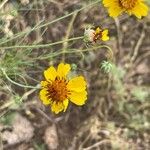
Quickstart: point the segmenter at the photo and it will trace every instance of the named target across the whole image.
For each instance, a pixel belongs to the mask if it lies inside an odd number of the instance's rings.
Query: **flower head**
[[[94,39],[93,39],[95,43],[98,39],[99,40],[105,41],[109,40],[108,31],[109,30],[105,29],[104,30],[99,27],[98,26],[95,30]]]
[[[108,61],[103,61],[101,65],[101,69],[106,73],[112,72],[111,71],[113,67],[112,63]]]
[[[100,40],[105,41],[109,40],[108,31],[109,30],[105,29],[104,30],[99,27],[95,28],[97,29],[93,29],[91,28],[85,29],[84,36],[85,41],[90,42],[95,42],[96,43],[98,41],[102,41]]]
[[[90,28],[86,29],[85,28],[84,37],[84,41],[87,42],[93,42],[95,31],[94,29]]]
[[[143,16],[147,16],[148,12],[148,7],[145,3],[144,5],[144,0],[103,0],[103,2],[104,6],[108,8],[109,15],[112,17],[116,17],[120,15],[121,13],[125,12],[129,14],[129,15],[133,14],[134,15],[138,18],[141,18]]]
[[[70,71],[71,68],[69,64],[66,64],[60,63],[58,66],[57,70],[52,66],[48,68],[48,69],[44,71],[45,81],[41,81],[41,84],[42,88],[40,92],[40,98],[42,101],[44,105],[50,105],[53,112],[57,114],[62,111],[64,111],[65,112],[68,106],[69,102],[69,100],[75,104],[80,106],[84,104],[87,99],[86,83],[84,77],[82,76],[78,76],[73,78],[69,80],[67,76]]]

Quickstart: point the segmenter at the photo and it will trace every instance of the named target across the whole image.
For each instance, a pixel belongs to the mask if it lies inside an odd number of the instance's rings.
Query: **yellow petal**
[[[70,101],[77,105],[81,106],[81,105],[85,104],[85,102],[87,99],[87,92],[85,91],[81,92],[71,92],[70,96],[69,94]]]
[[[71,68],[69,64],[66,64],[60,63],[58,66],[57,72],[59,77],[62,78],[66,78],[66,77],[69,72]]]
[[[48,105],[51,104],[51,98],[50,100],[47,96],[47,92],[48,93],[46,89],[42,89],[40,92],[40,98],[42,102],[44,105]]]
[[[46,79],[46,80],[50,81],[54,81],[57,75],[56,69],[52,66],[50,67],[46,70],[44,71],[44,75]]]
[[[86,89],[86,84],[85,80],[83,76],[78,76],[80,77],[76,77],[70,80],[67,85],[67,88],[69,91],[73,91],[80,92]]]
[[[125,9],[121,8],[118,0],[103,0],[103,5],[108,8],[109,15],[114,18],[120,15],[124,10]]]
[[[98,26],[95,31],[96,34],[99,34],[101,30]]]
[[[102,34],[102,40],[105,41],[109,40],[108,31],[107,29],[103,31]]]
[[[109,36],[104,36],[103,35],[102,40],[105,41],[109,40]]]
[[[137,4],[133,9],[128,11],[129,14],[134,14],[137,18],[141,19],[142,16],[147,16],[148,14],[148,6],[147,6],[143,3],[141,2]]]
[[[65,112],[68,106],[69,102],[69,100],[67,99],[63,101],[64,109],[63,111]]]
[[[40,83],[42,87],[45,87],[50,83],[46,81],[41,81],[41,83]]]
[[[118,17],[118,16],[125,10],[120,7],[114,6],[116,7],[110,7],[108,10],[110,16],[114,18]]]
[[[55,103],[57,102],[53,102],[51,106],[52,113],[53,111],[56,115],[57,114],[62,111],[63,111],[64,107],[63,103],[61,102]]]
[[[117,3],[113,0],[103,0],[103,5],[106,7],[115,6],[116,4]]]
[[[102,33],[102,35],[107,35],[108,34],[108,30],[106,28]]]

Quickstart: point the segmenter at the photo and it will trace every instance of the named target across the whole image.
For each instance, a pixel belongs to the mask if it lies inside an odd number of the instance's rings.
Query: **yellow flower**
[[[40,98],[42,101],[44,105],[50,105],[51,107],[52,112],[56,113],[57,114],[62,111],[64,111],[65,112],[68,106],[69,102],[69,100],[75,104],[80,106],[84,104],[87,99],[87,95],[86,86],[87,86],[85,80],[83,76],[78,76],[73,78],[69,80],[67,77],[68,73],[69,73],[71,68],[69,64],[66,64],[60,63],[58,66],[57,70],[52,66],[48,68],[48,69],[44,71],[45,81],[41,81],[41,84],[42,88],[40,92]]]
[[[145,3],[144,5],[144,0],[103,0],[103,2],[104,6],[108,8],[109,15],[112,17],[116,17],[120,15],[121,13],[125,12],[129,14],[129,15],[133,14],[134,15],[138,18],[140,19],[143,16],[147,16],[148,12],[148,7]]]
[[[97,27],[95,30],[91,28],[85,30],[84,36],[86,41],[89,42],[95,42],[96,43],[98,41],[102,41],[100,40],[105,41],[109,40],[108,31],[107,29],[102,30],[100,27]]]
[[[107,29],[102,30],[102,29],[99,28],[101,27],[97,27],[95,31],[94,38],[95,43],[98,39],[99,40],[105,41],[109,40],[108,31]]]

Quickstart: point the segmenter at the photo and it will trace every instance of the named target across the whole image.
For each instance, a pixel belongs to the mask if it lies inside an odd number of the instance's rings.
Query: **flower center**
[[[134,8],[138,0],[119,0],[119,2],[121,6],[122,7],[126,9],[130,9]]]
[[[102,31],[98,26],[95,30],[94,37],[93,36],[93,40],[96,44],[96,41],[101,39],[102,35]]]
[[[68,96],[69,92],[67,88],[67,81],[65,79],[61,79],[58,77],[56,77],[55,81],[54,81],[50,84],[47,86],[48,92],[47,96],[53,100],[51,101],[56,101],[56,102],[65,100]]]
[[[102,36],[102,32],[98,32],[100,33],[96,33],[94,36],[93,40],[96,44],[97,39],[98,41]]]

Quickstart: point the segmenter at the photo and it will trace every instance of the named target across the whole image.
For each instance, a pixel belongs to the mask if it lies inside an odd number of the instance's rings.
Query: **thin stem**
[[[77,13],[75,13],[72,17],[70,22],[68,26],[68,27],[65,38],[63,38],[67,41],[63,43],[63,47],[62,52],[63,50],[63,55],[62,60],[65,61],[65,52],[67,49],[68,45],[68,41],[72,28],[74,22],[77,15]]]
[[[100,48],[106,48],[107,51],[111,54],[111,58],[109,59],[113,59],[113,52],[111,48],[109,46],[105,45],[101,45],[99,46],[86,49],[81,50],[83,49],[79,50],[75,49],[71,51],[70,50],[68,51],[64,51],[66,52],[62,51],[48,55],[44,57],[34,58],[37,59],[42,60],[50,58],[56,57],[64,53],[66,54],[77,53],[85,52],[93,50]]]
[[[8,39],[7,38],[1,39],[3,40],[0,44],[1,45],[10,41],[24,35],[25,34],[29,33],[33,31],[41,28],[52,24],[66,18],[72,15],[85,9],[92,6],[93,5],[94,5],[100,2],[100,0],[98,0],[88,5],[86,5],[86,6],[72,12],[68,14],[58,18],[50,22],[48,22],[42,25],[37,26],[39,27],[34,27],[30,30],[28,31],[20,32],[20,33],[13,36],[12,38]]]
[[[3,149],[2,137],[1,130],[0,132],[0,150],[4,150]]]
[[[38,86],[40,85],[34,86],[30,86],[21,84],[16,82],[9,78],[7,74],[3,68],[0,68],[2,72],[8,81],[9,81],[14,84],[23,88],[37,89],[41,88]]]
[[[79,37],[71,38],[70,39],[59,41],[52,43],[46,44],[32,45],[22,45],[18,46],[20,45],[15,46],[1,47],[0,48],[1,49],[9,49],[22,48],[44,48],[56,45],[61,44],[65,42],[67,42],[77,40],[83,39],[83,36]]]
[[[83,150],[91,150],[99,146],[104,144],[108,144],[112,142],[111,141],[106,139],[107,140],[103,140],[96,143],[86,148],[81,149]]]
[[[4,5],[8,2],[8,0],[4,0],[1,4],[0,7],[0,11]]]

